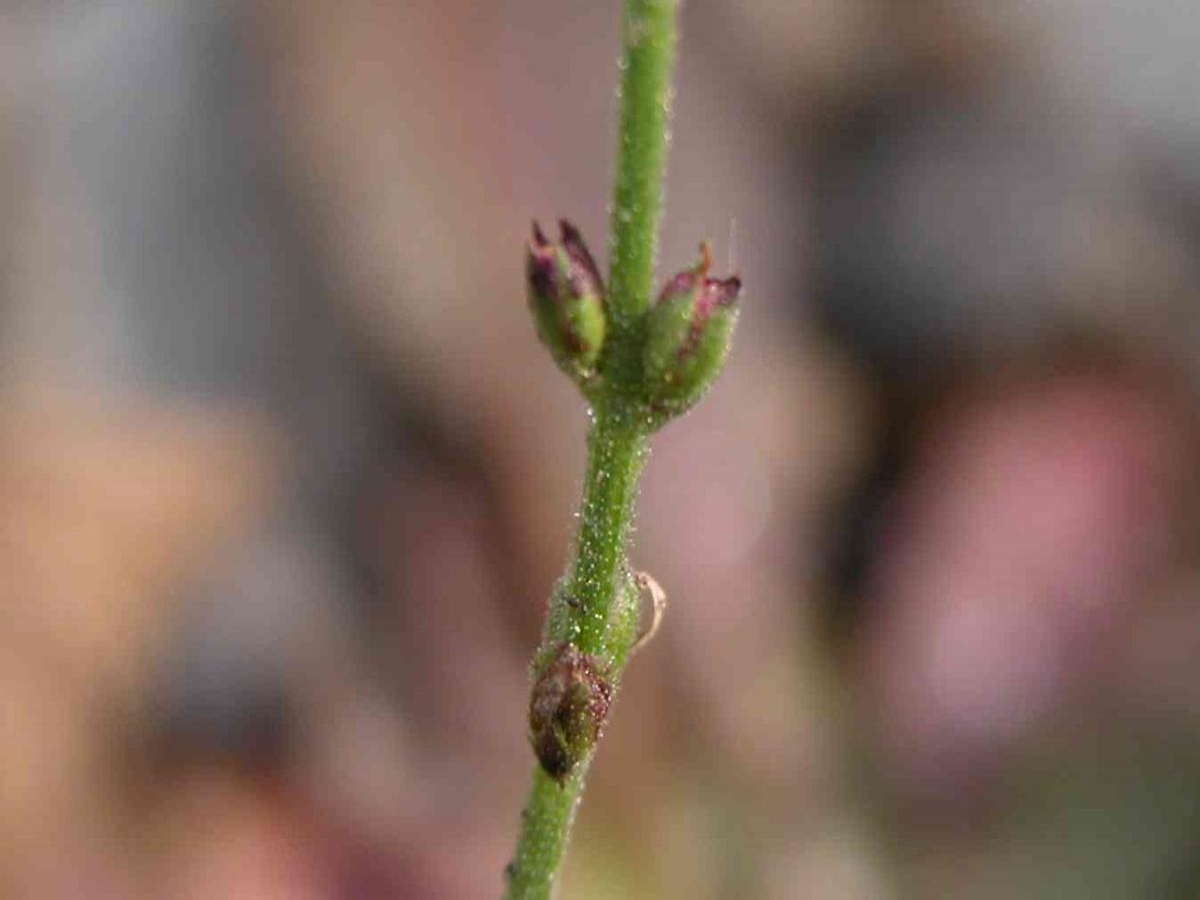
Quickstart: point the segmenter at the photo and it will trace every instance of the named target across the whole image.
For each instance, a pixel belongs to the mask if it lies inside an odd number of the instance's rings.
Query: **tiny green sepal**
[[[607,328],[603,282],[593,259],[577,229],[566,220],[560,220],[561,240],[557,244],[548,240],[537,223],[533,223],[532,236],[527,249],[527,289],[529,305],[539,336],[558,365],[582,387],[588,387],[596,380],[596,364],[603,346]]]
[[[644,398],[654,423],[660,425],[692,408],[712,385],[724,365],[738,313],[737,301],[741,286],[738,276],[721,279],[709,277],[711,253],[708,243],[702,243],[700,261],[692,268],[679,273],[667,283],[654,306],[646,315],[643,373]]]

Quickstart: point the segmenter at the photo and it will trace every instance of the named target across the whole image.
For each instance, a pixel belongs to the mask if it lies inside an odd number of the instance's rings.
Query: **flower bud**
[[[573,644],[563,643],[556,648],[552,656],[543,663],[537,672],[531,696],[529,713],[530,741],[543,769],[561,784],[594,747],[606,722],[612,697],[612,685],[599,673],[600,666],[594,658],[579,651]]]
[[[528,300],[539,336],[561,368],[582,384],[591,379],[605,338],[606,326],[602,280],[594,262],[577,229],[565,220],[560,220],[561,243],[549,242],[535,221],[527,257],[527,280]]]
[[[714,382],[724,363],[737,315],[736,301],[741,287],[740,279],[735,276],[723,280],[709,277],[711,255],[708,243],[701,244],[701,258],[697,265],[676,275],[667,283],[654,307],[647,313],[643,368],[646,398],[653,413],[663,421],[690,409]]]

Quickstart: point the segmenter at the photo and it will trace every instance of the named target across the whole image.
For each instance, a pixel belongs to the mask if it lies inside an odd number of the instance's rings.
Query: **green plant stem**
[[[633,636],[614,614],[614,606],[625,586],[626,554],[639,478],[650,428],[627,399],[639,379],[641,338],[638,324],[652,293],[666,156],[671,74],[674,62],[678,0],[625,0],[622,30],[621,91],[618,147],[611,224],[611,263],[607,307],[612,327],[606,346],[608,384],[593,400],[594,421],[590,430],[579,529],[564,590],[551,601],[547,643],[569,637],[581,651],[607,664],[612,685],[616,688]],[[515,852],[507,874],[506,900],[542,900],[549,897],[565,848],[590,761],[589,755],[561,785],[535,765]]]
[[[616,339],[632,330],[640,313],[648,307],[652,292],[668,138],[667,131],[671,97],[670,79],[675,57],[677,0],[625,0],[622,28],[623,57],[621,65],[619,135],[611,221],[611,273],[609,291],[609,310]]]
[[[621,648],[611,646],[610,627],[613,617],[613,606],[620,584],[639,477],[644,459],[646,437],[636,419],[600,406],[589,434],[587,465],[576,552],[567,586],[567,595],[573,604],[571,620],[575,645],[582,651],[612,663],[624,656]]]
[[[588,461],[576,551],[564,595],[553,602],[565,605],[550,615],[561,614],[565,618],[567,634],[580,650],[609,663],[615,688],[629,650],[630,632],[614,627],[613,605],[623,585],[624,561],[638,479],[645,453],[646,435],[634,418],[601,408],[589,434]],[[522,815],[516,850],[508,872],[507,899],[512,900],[538,900],[548,898],[565,849],[591,757],[581,762],[561,786],[535,764],[530,792]],[[549,635],[548,640],[555,641],[561,636]]]
[[[589,764],[590,760],[581,764],[561,787],[538,764],[533,767],[531,786],[526,806],[522,813],[517,854],[508,871],[508,884],[505,897],[514,900],[531,900],[549,897],[567,842]]]

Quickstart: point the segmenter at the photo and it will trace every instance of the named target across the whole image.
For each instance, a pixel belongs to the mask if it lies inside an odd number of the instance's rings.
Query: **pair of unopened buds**
[[[578,230],[568,221],[560,220],[561,241],[551,242],[535,222],[527,256],[527,286],[529,303],[539,335],[560,368],[572,377],[589,398],[614,375],[629,382],[623,385],[643,407],[650,425],[657,426],[693,407],[717,377],[727,355],[736,318],[741,281],[735,276],[724,279],[710,277],[711,255],[708,243],[701,244],[699,262],[669,279],[655,302],[632,326],[640,345],[640,357],[630,378],[628,361],[613,362],[607,352],[612,323],[608,299],[600,273]],[[610,372],[613,366],[624,366],[622,373]]]

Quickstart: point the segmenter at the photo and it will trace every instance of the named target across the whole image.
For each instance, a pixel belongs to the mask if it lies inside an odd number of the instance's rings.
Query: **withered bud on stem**
[[[594,658],[579,651],[572,643],[562,643],[538,671],[532,691],[529,712],[530,741],[542,767],[549,775],[561,784],[590,753],[600,736],[607,719],[612,697],[612,686],[599,670],[600,666]]]

